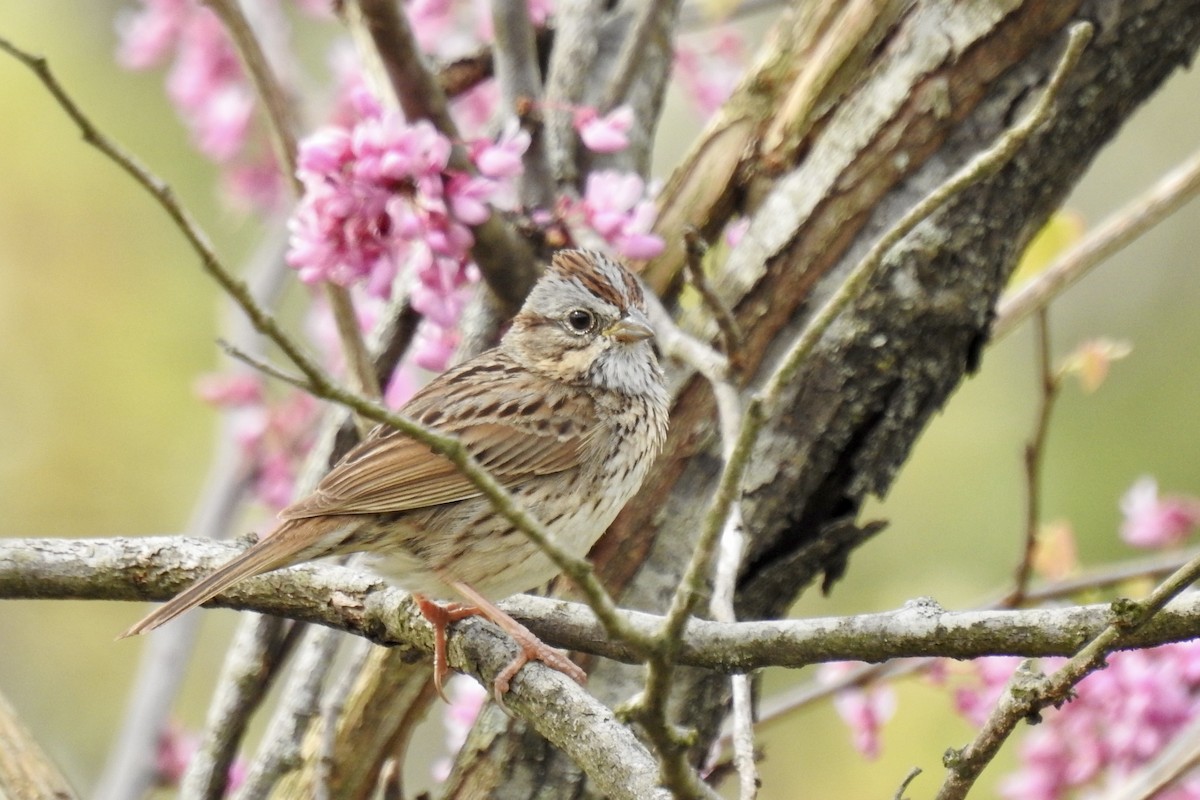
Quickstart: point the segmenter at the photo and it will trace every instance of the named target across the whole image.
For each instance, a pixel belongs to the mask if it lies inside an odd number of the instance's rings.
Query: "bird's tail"
[[[325,526],[320,524],[335,521],[335,517],[290,519],[252,546],[210,574],[196,581],[173,598],[150,613],[123,633],[117,638],[125,638],[153,630],[194,607],[202,604],[242,579],[327,554],[331,549],[326,541],[329,530],[322,530]]]

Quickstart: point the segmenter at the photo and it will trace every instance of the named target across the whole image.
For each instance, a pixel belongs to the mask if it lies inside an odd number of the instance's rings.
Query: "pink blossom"
[[[163,61],[175,46],[182,28],[186,25],[194,7],[192,0],[143,0],[142,7],[139,11],[122,10],[117,17],[117,30],[119,38],[118,61],[123,67],[133,70],[147,69]]]
[[[889,685],[881,684],[863,688],[854,687],[838,691],[834,697],[834,707],[851,731],[855,748],[867,759],[877,759],[881,752],[880,737],[883,725],[894,715],[896,704],[894,692]],[[862,666],[854,662],[833,662],[822,665],[818,675],[818,681],[829,683]]]
[[[446,185],[446,193],[454,216],[468,225],[480,225],[490,217],[491,211],[488,203],[495,191],[495,185],[485,178],[455,174],[450,177]]]
[[[412,347],[412,357],[415,364],[423,369],[433,372],[440,372],[446,369],[453,355],[458,342],[457,334],[453,330],[423,321],[415,335]]]
[[[651,258],[659,254],[664,246],[662,239],[651,232],[658,213],[652,201],[645,196],[645,184],[638,174],[612,171],[597,171],[588,175],[582,206],[585,221],[623,256],[635,259]]]
[[[634,117],[632,108],[628,105],[621,105],[611,111],[606,115],[600,117],[594,108],[581,108],[576,110],[573,121],[582,141],[587,148],[598,153],[611,153],[618,152],[628,147],[629,141],[627,134],[633,125]]]
[[[244,371],[229,373],[209,373],[198,378],[195,384],[195,391],[201,399],[212,405],[220,407],[235,407],[261,404],[264,399],[264,390],[262,378],[258,374]]]
[[[528,0],[530,16],[532,21],[535,26],[545,26],[549,18],[554,12],[554,0]]]
[[[1002,784],[1002,794],[1015,800],[1058,800],[1086,795],[1088,791],[1112,786],[1157,756],[1200,711],[1200,643],[1192,641],[1150,649],[1117,652],[1108,657],[1108,667],[1088,675],[1076,688],[1076,697],[1059,709],[1046,709],[1043,722],[1030,730],[1020,743],[1020,768]],[[1200,798],[1195,780],[1178,783],[1176,798]]]
[[[362,284],[371,296],[388,297],[402,266],[408,266],[429,291],[444,293],[461,286],[472,274],[469,255],[474,239],[470,226],[486,222],[501,182],[448,170],[452,144],[426,120],[409,124],[396,112],[382,112],[359,120],[350,130],[326,127],[301,143],[298,172],[306,191],[290,223],[292,235],[287,259],[306,282],[329,280],[345,286]],[[440,324],[452,325],[454,320],[444,313],[439,316]],[[428,301],[428,307],[444,310],[445,305]]]
[[[171,59],[167,77],[167,94],[189,131],[192,141],[201,152],[228,171],[221,183],[230,197],[241,205],[268,208],[279,200],[279,177],[268,177],[277,171],[254,117],[255,95],[245,76],[238,57],[218,16],[195,0],[143,0],[139,12],[126,12],[117,22],[121,40],[117,59],[130,69],[145,69]],[[265,3],[262,13],[279,13],[278,7]]]
[[[272,403],[264,398],[261,402],[253,403],[249,401],[249,393],[239,399],[240,404],[231,406],[236,438],[252,471],[254,492],[258,500],[271,508],[280,508],[290,502],[294,493],[294,486],[299,467],[311,446],[315,420],[319,410],[316,401],[306,393],[297,391],[290,394],[281,401]]]
[[[178,787],[188,766],[198,750],[199,736],[186,730],[171,721],[159,735],[155,757],[156,778],[159,786],[166,787]],[[243,759],[238,758],[230,767],[225,788],[227,792],[232,792],[239,788],[246,778],[247,767]]]
[[[1029,729],[1018,747],[1020,767],[1002,782],[1001,794],[1014,800],[1060,800],[1084,796],[1122,780],[1151,761],[1195,718],[1200,706],[1200,641],[1191,641],[1138,651],[1123,651],[1109,655],[1107,668],[1088,675],[1077,685],[1075,697],[1058,709],[1044,709],[1042,723]],[[982,724],[1020,659],[999,657],[975,660],[972,665],[979,685],[975,689],[962,688],[956,696],[959,711],[976,724]],[[1062,659],[1047,659],[1041,669],[1055,670]],[[1185,791],[1176,797],[1200,798],[1200,793],[1192,794]]]
[[[674,75],[701,115],[706,118],[712,115],[729,96],[743,72],[745,65],[745,47],[740,33],[730,25],[719,29],[696,46],[682,41],[676,48]]]
[[[516,118],[510,118],[495,142],[488,140],[480,140],[472,144],[470,150],[472,161],[483,176],[494,179],[513,178],[523,173],[524,167],[522,157],[531,143],[530,133],[521,128]]]
[[[750,217],[740,217],[727,224],[725,231],[725,236],[726,244],[731,248],[736,248],[741,242],[750,226]]]
[[[485,135],[492,129],[500,99],[498,88],[495,81],[487,81],[477,85],[455,97],[451,104],[451,111],[458,125],[460,133],[468,139]]]
[[[413,370],[409,368],[409,364],[406,360],[395,369],[384,391],[384,402],[389,408],[398,409],[406,403],[420,387],[420,383],[415,375]]]
[[[1159,496],[1157,483],[1152,477],[1146,476],[1136,481],[1120,500],[1120,508],[1124,517],[1121,527],[1121,538],[1131,545],[1144,548],[1168,547],[1178,545],[1200,522],[1200,499],[1186,496]]]
[[[438,53],[442,42],[452,34],[456,24],[455,3],[451,0],[412,0],[406,4],[405,11],[421,49],[428,53]]]
[[[461,677],[456,677],[451,680],[449,688],[450,702],[445,708],[443,715],[446,750],[451,755],[457,753],[464,743],[487,698],[488,693],[475,681]],[[451,760],[448,756],[435,761],[431,770],[435,781],[443,781],[449,776]]]
[[[960,687],[954,693],[955,709],[975,725],[981,725],[985,722],[999,698],[1004,688],[1021,662],[1021,657],[993,656],[977,659],[971,663],[977,683]]]
[[[282,174],[272,156],[265,151],[263,156],[257,159],[234,162],[227,164],[220,177],[220,183],[223,193],[235,210],[246,212],[256,209],[273,208],[278,207],[285,191]]]
[[[191,129],[193,138],[203,153],[219,162],[227,161],[242,148],[245,142],[254,103],[253,92],[246,82],[238,57],[219,19],[208,8],[197,8],[188,20],[180,38],[175,62],[167,76],[167,92]]]

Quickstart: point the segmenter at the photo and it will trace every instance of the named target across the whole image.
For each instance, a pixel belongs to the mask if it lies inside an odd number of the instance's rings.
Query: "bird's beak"
[[[648,339],[654,336],[654,331],[644,313],[636,309],[631,309],[626,316],[603,331],[604,335],[608,336],[622,343],[631,343]]]

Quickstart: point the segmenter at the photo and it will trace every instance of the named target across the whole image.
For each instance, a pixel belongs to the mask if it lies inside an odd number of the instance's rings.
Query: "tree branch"
[[[895,611],[846,617],[728,623],[691,619],[679,641],[676,663],[729,673],[775,666],[797,668],[830,661],[854,660],[871,662],[927,656],[967,659],[989,655],[1050,656],[1074,654],[1083,640],[1099,635],[1124,613],[1127,602],[1028,610],[946,611],[930,600],[912,602]],[[238,551],[229,543],[175,537],[77,539],[0,539],[0,599],[164,600]],[[208,606],[252,610],[337,628],[381,644],[421,653],[432,653],[432,633],[408,595],[369,574],[338,566],[307,564],[245,580],[213,600]],[[640,656],[627,642],[610,639],[590,609],[582,604],[518,594],[501,605],[551,644],[637,664]],[[1124,633],[1117,644],[1122,649],[1155,646],[1200,636],[1200,593],[1191,593],[1171,603],[1142,626]],[[457,623],[450,652],[453,667],[480,676],[479,660],[495,661],[497,672],[507,664],[511,643],[497,634],[480,637],[479,632],[496,630],[476,618]],[[649,637],[664,623],[659,615],[620,609],[622,625]]]

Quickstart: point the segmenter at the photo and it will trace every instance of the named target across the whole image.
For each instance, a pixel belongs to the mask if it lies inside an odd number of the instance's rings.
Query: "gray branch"
[[[912,657],[974,658],[988,655],[1041,656],[1071,655],[1115,620],[1108,604],[1021,610],[944,611],[935,601],[922,598],[894,611],[845,617],[725,623],[694,619],[687,624],[678,656],[679,663],[731,674],[774,666],[796,668],[830,661],[855,660],[875,662]],[[235,545],[176,536],[82,540],[18,539],[0,541],[0,598],[140,600],[165,599],[236,552]],[[338,566],[309,564],[246,580],[215,599],[211,605],[258,611],[341,629],[383,645],[406,648],[423,657],[432,651],[432,634],[407,594],[366,573]],[[552,644],[632,664],[639,660],[627,645],[609,639],[589,608],[581,604],[523,595],[506,600],[503,607]],[[452,666],[484,680],[511,659],[510,643],[486,623],[473,618],[456,625],[450,648]],[[1120,645],[1125,648],[1148,647],[1200,636],[1200,593],[1189,593],[1176,600]],[[662,626],[662,616],[623,610],[619,612],[625,624],[650,636]],[[555,673],[536,665],[522,674],[550,678]]]

